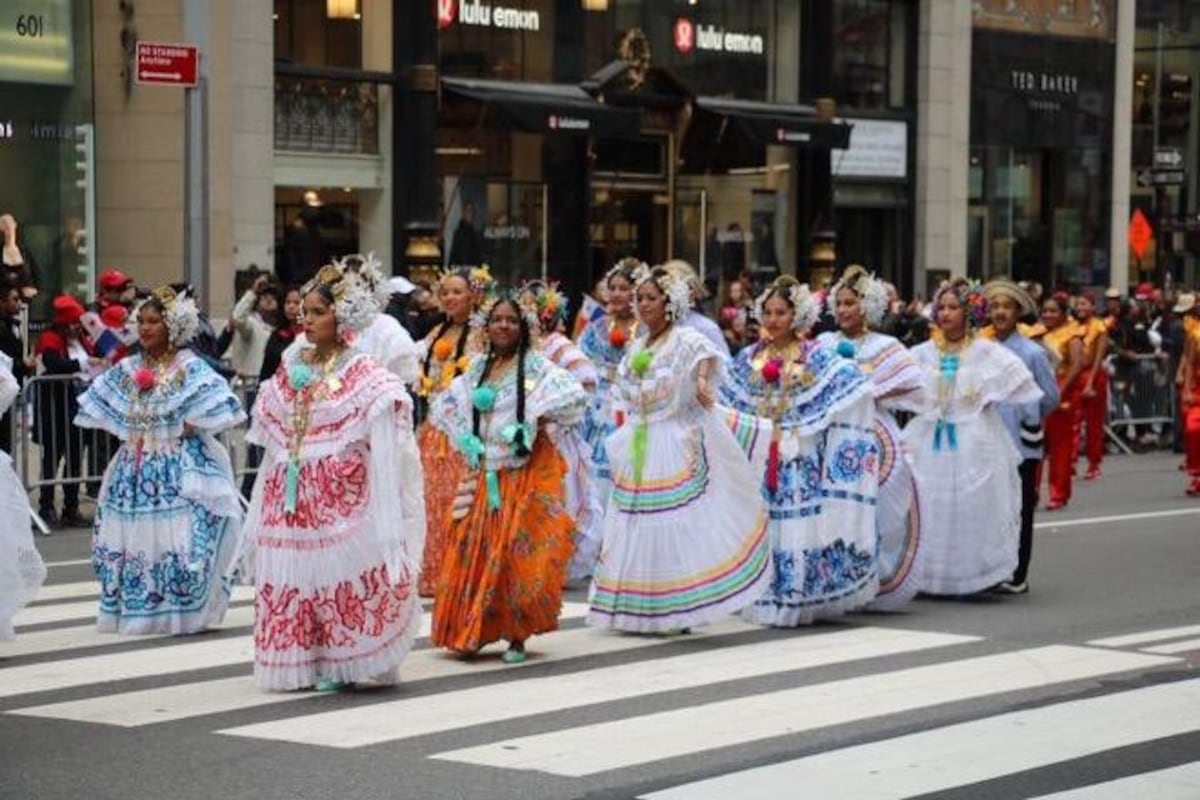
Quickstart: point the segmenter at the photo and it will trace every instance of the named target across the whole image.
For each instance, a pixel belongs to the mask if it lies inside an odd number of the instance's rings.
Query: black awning
[[[640,132],[641,116],[637,110],[604,105],[578,86],[565,84],[525,83],[443,77],[441,81],[443,93],[484,104],[493,124],[530,133],[559,133],[584,136],[613,137],[637,136]]]
[[[694,100],[696,123],[705,128],[704,117],[716,118],[708,121],[719,121],[717,129],[723,135],[730,125],[759,145],[769,144],[824,149],[845,149],[849,147],[852,126],[845,121],[828,119],[820,116],[812,106],[781,104],[713,97],[698,97]]]

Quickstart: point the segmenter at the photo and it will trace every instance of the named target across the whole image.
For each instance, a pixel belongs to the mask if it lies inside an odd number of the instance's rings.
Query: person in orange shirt
[[[1065,293],[1056,293],[1044,301],[1042,309],[1042,322],[1046,329],[1041,341],[1057,358],[1057,375],[1061,399],[1058,408],[1047,417],[1045,423],[1045,466],[1049,476],[1049,498],[1046,509],[1052,511],[1065,507],[1071,498],[1075,441],[1082,389],[1080,378],[1085,365],[1083,347],[1083,330],[1068,314],[1069,298]]]
[[[1084,480],[1093,480],[1101,477],[1101,467],[1104,455],[1104,442],[1108,400],[1108,374],[1104,364],[1109,345],[1108,324],[1096,315],[1095,294],[1086,290],[1076,301],[1076,315],[1082,334],[1082,370],[1080,374],[1081,394],[1080,424],[1081,430],[1086,429],[1085,437],[1077,437],[1075,452],[1082,446],[1088,460],[1088,468]]]
[[[1184,425],[1185,468],[1191,481],[1186,493],[1190,496],[1200,496],[1200,306],[1195,295],[1186,293],[1180,297],[1176,310],[1184,309],[1184,345],[1180,371],[1182,414]]]

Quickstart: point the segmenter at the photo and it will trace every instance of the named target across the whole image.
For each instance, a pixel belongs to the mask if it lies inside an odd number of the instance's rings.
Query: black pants
[[[1018,470],[1021,478],[1022,496],[1020,535],[1018,565],[1012,579],[1013,584],[1026,581],[1032,553],[1034,513],[1037,503],[1038,484],[1036,472],[1041,459],[1025,459],[1019,465]]]

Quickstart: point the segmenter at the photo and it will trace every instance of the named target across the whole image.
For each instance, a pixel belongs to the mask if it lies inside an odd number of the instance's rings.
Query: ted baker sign
[[[675,48],[681,55],[687,55],[696,50],[712,52],[726,52],[738,54],[761,55],[766,51],[763,35],[726,30],[712,24],[696,25],[689,17],[678,17],[673,25],[673,40]]]
[[[536,32],[540,30],[540,17],[537,11],[487,4],[477,0],[436,0],[437,6],[439,29],[446,29],[453,25],[456,21],[460,24],[481,27],[488,27],[521,31]]]

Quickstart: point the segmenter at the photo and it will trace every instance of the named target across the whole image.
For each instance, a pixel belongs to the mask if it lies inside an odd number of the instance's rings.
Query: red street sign
[[[1138,260],[1143,258],[1153,238],[1154,232],[1152,227],[1141,210],[1135,208],[1128,228],[1128,243]]]
[[[199,49],[196,45],[187,44],[138,41],[136,53],[136,81],[140,84],[173,85],[189,87],[197,85],[198,75]]]

